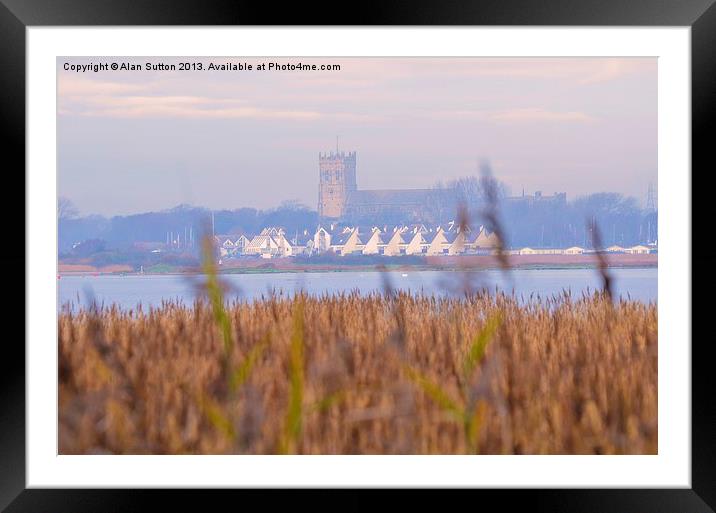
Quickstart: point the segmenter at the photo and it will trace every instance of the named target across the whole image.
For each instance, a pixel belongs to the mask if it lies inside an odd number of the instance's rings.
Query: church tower
[[[344,213],[348,195],[357,189],[356,176],[356,152],[319,153],[319,190],[318,211],[320,219],[331,218],[340,218]]]

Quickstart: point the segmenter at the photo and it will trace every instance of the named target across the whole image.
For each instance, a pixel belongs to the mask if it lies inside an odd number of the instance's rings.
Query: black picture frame
[[[0,257],[7,274],[5,281],[11,309],[32,308],[16,291],[24,290],[24,276],[15,270],[25,269],[25,276],[32,271],[25,264],[25,224],[17,221],[25,208],[25,160],[25,104],[26,28],[33,26],[140,25],[404,25],[670,26],[691,26],[692,61],[692,233],[711,234],[699,229],[710,218],[706,212],[708,188],[695,186],[708,171],[716,169],[713,144],[707,135],[714,131],[716,92],[716,7],[713,0],[634,0],[627,2],[612,0],[487,0],[467,2],[441,2],[424,0],[363,2],[341,12],[333,2],[289,3],[278,8],[272,2],[169,0],[122,2],[107,0],[0,0],[0,121],[5,131],[1,153],[4,185],[11,192],[3,203],[6,219],[15,219],[2,231],[8,244]],[[707,512],[716,509],[716,402],[710,397],[716,383],[708,353],[710,337],[697,336],[710,302],[697,300],[699,291],[706,292],[713,281],[707,273],[692,284],[692,339],[673,343],[692,343],[692,489],[514,489],[455,491],[450,500],[461,500],[466,493],[475,494],[476,505],[496,504],[501,508],[527,507],[532,511],[571,512]],[[217,498],[215,491],[26,489],[25,438],[25,360],[24,323],[15,336],[7,329],[3,330],[0,381],[0,507],[10,511],[135,511],[149,508],[149,501],[160,497],[164,508],[203,510]],[[313,491],[321,505],[340,504],[342,509],[353,509],[373,503],[373,498],[350,490],[350,498],[333,498],[334,490]],[[259,501],[265,508],[284,498],[284,493],[266,490],[225,490],[218,494],[231,501],[237,492]],[[692,256],[692,273],[713,263],[708,251],[703,248]],[[425,503],[425,491],[415,490],[403,498],[402,509]],[[13,315],[7,315],[6,325],[12,323]]]

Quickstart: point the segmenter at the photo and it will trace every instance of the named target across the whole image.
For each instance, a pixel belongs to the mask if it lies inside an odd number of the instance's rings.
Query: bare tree
[[[437,182],[430,190],[426,197],[425,214],[425,221],[433,223],[439,223],[444,221],[454,214],[453,203],[454,205],[454,194],[452,190],[441,182]]]
[[[466,208],[469,205],[474,205],[478,203],[482,195],[482,185],[479,179],[474,176],[465,176],[451,182],[451,186],[455,189],[458,202],[463,204]]]
[[[58,197],[57,206],[57,213],[58,219],[71,219],[77,217],[79,213],[72,201],[65,197]]]

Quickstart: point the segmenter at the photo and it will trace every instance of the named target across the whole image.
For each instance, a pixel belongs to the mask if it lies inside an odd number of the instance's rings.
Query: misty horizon
[[[76,217],[91,217],[96,216],[108,218],[129,216],[150,213],[158,213],[171,211],[182,208],[206,210],[211,212],[230,211],[235,211],[243,209],[250,209],[262,212],[267,212],[284,208],[298,208],[305,209],[311,212],[317,212],[316,205],[308,204],[299,201],[295,199],[284,199],[275,204],[264,207],[258,207],[254,205],[242,205],[213,207],[209,205],[193,203],[180,203],[164,207],[149,208],[145,210],[128,211],[105,214],[94,212],[84,212],[78,209],[76,204],[72,198],[65,196],[59,196],[59,197],[70,201],[72,210],[74,208]],[[626,200],[633,199],[640,208],[645,208],[646,199],[633,196],[623,195],[614,191],[595,191],[570,198],[567,194],[567,202],[570,203],[581,198],[585,198],[589,196],[601,194],[620,194]],[[525,189],[524,194],[530,196],[537,192],[549,195],[559,191],[526,191]],[[510,197],[517,197],[522,195],[521,189],[517,195],[514,191],[510,191]]]
[[[357,152],[357,180],[359,189],[418,189],[476,174],[478,158],[489,158],[496,178],[506,184],[512,195],[565,192],[569,201],[597,192],[615,192],[644,203],[649,184],[657,185],[656,117],[657,63],[655,58],[254,58],[214,59],[219,62],[259,62],[269,60],[285,62],[339,63],[341,71],[311,72],[178,72],[152,71],[120,73],[64,71],[63,63],[87,64],[100,58],[58,58],[58,194],[71,200],[82,215],[112,216],[171,209],[182,204],[217,210],[252,208],[263,210],[279,207],[283,201],[295,201],[316,211],[318,192],[318,153],[336,150],[336,135],[341,150]],[[185,58],[115,58],[120,62],[181,62]]]

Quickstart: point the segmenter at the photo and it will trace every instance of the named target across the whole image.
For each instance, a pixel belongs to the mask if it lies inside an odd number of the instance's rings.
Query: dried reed
[[[234,302],[221,307],[225,321],[217,322],[217,303],[201,301],[187,307],[167,302],[157,309],[122,311],[111,305],[59,315],[59,453],[181,453],[418,454],[480,453],[485,454],[654,454],[657,450],[657,305],[620,300],[612,304],[604,294],[572,299],[568,294],[521,303],[511,296],[476,294],[455,298],[411,295],[394,291],[388,294],[273,297],[253,302]]]

